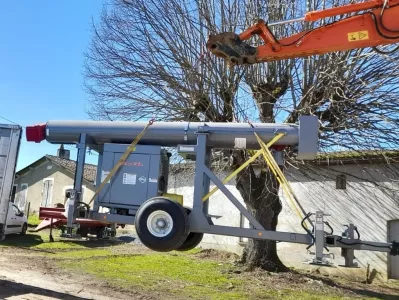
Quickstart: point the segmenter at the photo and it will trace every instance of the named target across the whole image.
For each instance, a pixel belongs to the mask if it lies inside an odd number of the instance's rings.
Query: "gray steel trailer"
[[[0,240],[4,240],[4,233],[6,226],[7,217],[10,198],[12,191],[15,176],[15,172],[22,133],[22,128],[17,125],[0,124]]]
[[[97,150],[99,154],[97,177],[98,192],[95,197],[93,208],[87,212],[87,216],[93,219],[122,224],[134,224],[138,235],[143,244],[155,251],[187,250],[197,246],[201,241],[204,233],[262,239],[305,244],[315,247],[313,263],[320,264],[328,263],[322,249],[328,246],[342,248],[348,267],[353,265],[353,249],[388,252],[392,255],[399,255],[399,244],[395,242],[366,242],[354,238],[354,225],[350,225],[344,236],[328,235],[324,229],[324,213],[319,211],[314,214],[313,231],[304,228],[305,234],[264,230],[262,226],[211,171],[210,158],[212,149],[262,149],[256,135],[265,143],[274,142],[274,156],[278,164],[283,164],[283,150],[288,147],[301,160],[315,159],[318,148],[318,118],[313,116],[301,116],[298,124],[269,124],[166,122],[155,123],[147,128],[145,122],[50,121],[45,124],[27,127],[27,140],[34,142],[45,140],[51,143],[76,144],[78,149],[77,167],[68,218],[68,227],[71,228],[77,215],[82,187],[84,161],[87,147]],[[194,194],[192,207],[185,207],[180,203],[165,196],[167,190],[170,156],[164,147],[175,147],[182,156],[195,160]],[[203,197],[208,194],[211,180],[250,222],[252,228],[240,228],[214,225],[212,219],[208,214],[208,201]],[[100,213],[100,207],[108,208],[110,213]],[[140,136],[137,146],[128,145]],[[309,219],[310,213],[304,219]]]

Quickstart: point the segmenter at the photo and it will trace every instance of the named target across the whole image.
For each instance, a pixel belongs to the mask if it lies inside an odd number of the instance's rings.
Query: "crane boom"
[[[360,13],[320,27],[305,31],[277,40],[265,22],[261,19],[254,25],[240,34],[232,32],[226,32],[215,35],[210,35],[206,45],[207,49],[216,56],[223,58],[231,65],[253,64],[286,59],[304,57],[312,55],[319,55],[337,51],[343,51],[361,48],[373,47],[398,43],[399,39],[399,0],[384,1],[380,0],[374,0],[317,11],[309,12],[300,20],[309,21],[315,21],[323,18],[358,12]],[[254,47],[244,42],[255,35],[259,35],[266,44]]]

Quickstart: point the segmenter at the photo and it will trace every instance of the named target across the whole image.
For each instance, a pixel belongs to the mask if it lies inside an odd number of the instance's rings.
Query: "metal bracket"
[[[314,223],[315,223],[314,230],[314,236],[315,252],[308,252],[309,254],[314,255],[313,259],[303,263],[307,264],[327,266],[332,266],[334,265],[325,258],[330,258],[335,256],[332,253],[324,254],[322,249],[326,249],[328,252],[328,248],[326,247],[325,238],[324,223],[325,225],[324,216],[329,215],[320,211],[316,211]]]
[[[184,130],[184,141],[187,142],[188,138],[187,134],[189,127],[190,122],[188,122],[185,127]]]
[[[316,257],[309,261],[303,263],[307,264],[312,265],[326,266],[330,267],[334,267],[334,264],[328,261],[326,258],[335,259],[334,255],[333,253],[329,253],[327,254],[323,254],[323,257],[320,259],[316,258]],[[309,252],[309,254],[314,255],[315,255],[315,252]]]
[[[346,248],[341,248],[341,255],[345,260],[345,264],[340,266],[351,268],[357,268],[358,266],[357,262],[354,262],[355,257],[354,253],[354,249]],[[342,235],[345,238],[354,239],[355,226],[352,223],[347,226],[348,227],[344,232]]]
[[[391,250],[390,255],[394,256],[399,255],[399,242],[393,241],[392,244],[392,246]]]

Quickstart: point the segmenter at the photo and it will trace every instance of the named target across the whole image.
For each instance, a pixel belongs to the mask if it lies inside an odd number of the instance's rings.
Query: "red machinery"
[[[59,228],[67,224],[67,218],[64,213],[65,213],[65,208],[59,208],[39,207],[39,219],[43,221],[36,227],[34,231],[39,231],[50,227],[50,241],[53,241],[52,232],[53,227]],[[87,237],[88,233],[95,234],[99,239],[105,236],[106,227],[110,227],[112,223],[95,220],[84,218],[77,218],[75,223],[79,224],[79,232],[82,237]]]

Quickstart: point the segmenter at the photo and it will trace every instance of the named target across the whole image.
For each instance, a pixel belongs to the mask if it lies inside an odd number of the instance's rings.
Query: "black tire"
[[[178,251],[188,251],[193,249],[199,245],[203,239],[204,233],[190,232],[186,239],[181,246],[176,249]]]
[[[81,226],[80,230],[80,234],[82,238],[86,238],[88,237],[89,229],[87,227],[83,227],[83,229]]]
[[[104,239],[105,237],[105,227],[98,227],[96,230],[96,235],[97,239]]]
[[[180,251],[188,251],[193,249],[200,244],[203,238],[204,234],[205,233],[190,232],[186,239],[180,247],[175,250]],[[185,209],[188,215],[191,213],[191,208],[186,208],[185,206]]]
[[[21,233],[19,233],[23,236],[27,235],[26,234],[27,229],[27,225],[25,222],[22,227]]]
[[[139,239],[149,249],[160,252],[168,252],[179,248],[185,241],[189,233],[189,224],[186,210],[178,203],[171,200],[160,197],[155,197],[144,202],[137,211],[135,219],[135,228]],[[173,222],[173,225],[167,235],[161,236],[157,236],[151,233],[147,225],[147,221],[152,213],[156,211],[160,211],[169,215]]]

